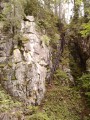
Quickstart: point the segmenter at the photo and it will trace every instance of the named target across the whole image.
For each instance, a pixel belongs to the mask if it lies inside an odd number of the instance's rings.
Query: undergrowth
[[[21,103],[17,101],[12,99],[12,98],[1,86],[0,84],[0,113],[3,112],[8,112],[12,110],[12,109],[16,107],[20,107],[21,105]]]
[[[46,99],[43,101],[42,106],[42,111],[44,111],[47,115],[50,120],[81,120],[81,113],[83,108],[82,107],[81,97],[79,92],[76,89],[72,88],[68,87],[70,86],[62,86],[59,81],[58,82],[57,80],[58,84],[51,83],[53,84],[51,85],[46,89],[48,89],[46,95]],[[54,82],[56,82],[55,80]]]

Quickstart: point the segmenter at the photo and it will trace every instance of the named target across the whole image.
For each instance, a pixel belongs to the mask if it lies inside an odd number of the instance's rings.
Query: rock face
[[[27,20],[26,21],[22,21],[21,27],[21,31],[22,35],[20,38],[22,40],[18,40],[18,38],[16,41],[11,38],[8,38],[8,36],[2,35],[0,35],[0,76],[0,82],[4,88],[8,91],[8,93],[15,97],[19,100],[24,102],[27,104],[40,104],[41,101],[44,96],[45,90],[45,80],[47,73],[47,68],[49,57],[49,47],[46,46],[41,39],[41,35],[36,31],[36,27],[33,16],[27,16]]]

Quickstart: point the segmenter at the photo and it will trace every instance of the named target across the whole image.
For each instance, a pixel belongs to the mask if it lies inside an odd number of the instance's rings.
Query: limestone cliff
[[[41,39],[41,34],[39,34],[36,30],[36,25],[33,16],[27,16],[27,20],[26,21],[22,21],[21,28],[21,32],[22,36],[21,40],[16,39],[16,41],[15,42],[14,38],[10,37],[10,35],[0,34],[0,82],[1,84],[8,92],[10,94],[14,97],[21,101],[25,102],[27,104],[40,104],[41,101],[44,96],[45,90],[45,80],[47,73],[47,66],[49,63],[49,49]]]

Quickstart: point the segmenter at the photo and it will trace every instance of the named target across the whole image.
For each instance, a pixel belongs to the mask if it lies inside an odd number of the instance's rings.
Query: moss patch
[[[6,77],[4,77],[3,80],[6,81],[9,79]]]
[[[3,63],[1,65],[0,63],[0,68],[3,68],[7,65]]]
[[[12,62],[8,62],[8,66],[11,67],[13,66],[13,63]]]
[[[15,100],[13,101],[9,94],[7,94],[7,93],[1,86],[0,84],[0,112],[4,112],[12,110],[12,108],[14,108],[22,105],[21,104],[21,103]]]

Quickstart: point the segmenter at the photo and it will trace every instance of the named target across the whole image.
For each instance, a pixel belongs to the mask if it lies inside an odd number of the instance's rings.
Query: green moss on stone
[[[9,79],[6,77],[5,76],[3,80],[6,81]]]
[[[13,71],[13,73],[11,77],[11,80],[17,80],[16,76],[15,75],[15,71]]]
[[[11,80],[16,80],[16,76],[14,74],[11,78]]]
[[[13,63],[12,62],[8,62],[8,66],[11,67],[13,66]]]
[[[0,84],[0,113],[3,112],[9,112],[11,109],[12,111],[12,108],[20,107],[22,104],[23,103],[16,101],[15,98],[13,102],[13,100],[9,94],[8,95],[7,91],[4,90]],[[10,113],[11,113],[12,112],[10,112]]]
[[[5,63],[1,63],[0,66],[0,68],[3,68],[7,65]]]

